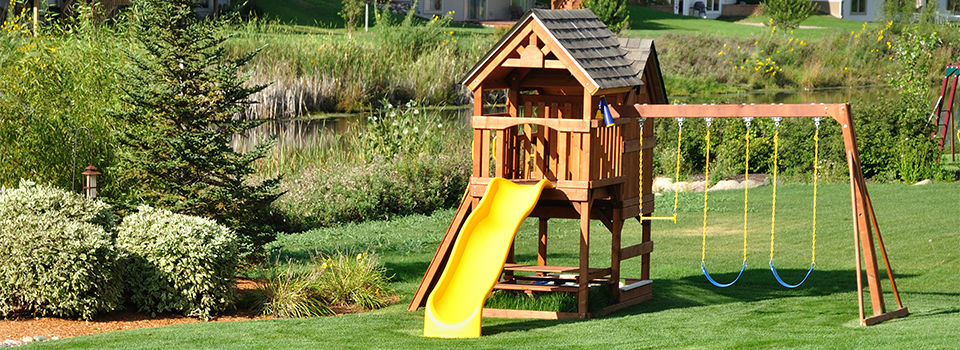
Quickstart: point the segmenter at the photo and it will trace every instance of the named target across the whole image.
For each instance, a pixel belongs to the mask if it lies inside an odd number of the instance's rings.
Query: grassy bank
[[[508,347],[557,348],[600,347],[765,348],[821,347],[838,348],[888,347],[948,348],[960,340],[955,330],[960,324],[957,287],[960,279],[954,272],[960,268],[960,241],[952,232],[960,223],[955,216],[931,218],[927,213],[940,211],[938,199],[956,201],[957,185],[948,183],[919,186],[888,184],[869,185],[903,300],[912,315],[867,328],[856,326],[856,298],[848,186],[839,183],[821,187],[818,208],[817,267],[807,284],[793,291],[778,287],[766,266],[769,250],[770,186],[751,191],[748,268],[738,285],[725,289],[712,288],[698,272],[702,196],[685,193],[681,198],[679,223],[654,223],[653,238],[656,243],[653,259],[654,299],[604,318],[586,321],[554,321],[485,319],[482,339],[444,340],[421,338],[423,313],[404,310],[453,212],[442,211],[430,216],[412,216],[385,222],[369,222],[281,237],[275,247],[294,259],[306,259],[311,250],[376,249],[393,277],[392,287],[406,300],[381,311],[339,317],[198,324],[115,332],[39,344],[43,348],[136,348],[178,346],[238,348],[356,348],[437,347],[498,348]],[[789,281],[800,280],[810,261],[810,185],[788,185],[778,188],[776,257],[781,274]],[[742,193],[733,191],[711,193],[707,259],[716,278],[730,281],[740,266]],[[556,220],[550,228],[551,264],[572,264],[576,263],[576,221]],[[536,259],[536,221],[527,219],[517,235],[517,257],[525,263]],[[593,223],[592,265],[606,265],[610,243],[601,224]],[[639,225],[628,221],[624,235],[625,244],[639,241]],[[639,275],[639,263],[627,261],[624,276]],[[659,196],[656,203],[661,212],[669,211],[672,201]],[[886,287],[888,304],[893,301]]]

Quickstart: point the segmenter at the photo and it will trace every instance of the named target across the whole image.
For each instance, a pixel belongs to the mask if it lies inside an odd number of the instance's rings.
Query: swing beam
[[[841,125],[844,146],[848,167],[850,180],[854,243],[857,273],[857,281],[859,320],[861,325],[868,326],[893,318],[906,317],[909,313],[908,309],[902,305],[890,263],[885,249],[875,214],[864,179],[858,152],[853,120],[849,104],[772,104],[766,105],[744,104],[678,105],[636,105],[611,106],[612,117],[675,118],[736,118],[751,117],[770,118],[775,117],[788,118],[792,117],[807,118],[821,117],[833,119]],[[886,311],[881,285],[874,236],[880,248],[897,307],[894,311]],[[866,318],[865,311],[862,279],[861,254],[864,260],[872,312],[872,316]]]

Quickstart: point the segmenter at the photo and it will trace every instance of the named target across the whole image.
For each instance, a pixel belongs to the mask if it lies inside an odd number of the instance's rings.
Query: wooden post
[[[33,34],[35,37],[38,36],[39,12],[39,0],[33,0],[32,17],[32,26]]]
[[[612,295],[612,300],[618,303],[620,302],[620,290],[619,286],[620,278],[621,256],[621,235],[624,222],[623,217],[623,208],[614,208],[612,217],[613,229],[611,232],[611,259],[610,288]]]
[[[586,201],[579,203],[580,207],[580,224],[579,265],[579,272],[578,281],[579,285],[577,294],[578,306],[578,316],[586,319],[589,315],[589,256],[590,234],[590,225],[591,195],[589,195]]]
[[[539,266],[545,266],[547,261],[547,242],[548,222],[548,218],[539,218],[538,245],[537,262]]]

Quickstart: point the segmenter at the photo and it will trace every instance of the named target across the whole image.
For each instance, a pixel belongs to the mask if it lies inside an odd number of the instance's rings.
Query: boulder
[[[735,180],[722,180],[718,182],[713,186],[708,190],[710,191],[725,190],[742,189],[743,185],[739,182]]]
[[[652,192],[662,192],[667,191],[672,192],[674,189],[674,184],[671,178],[665,177],[656,177],[653,182],[652,187]]]

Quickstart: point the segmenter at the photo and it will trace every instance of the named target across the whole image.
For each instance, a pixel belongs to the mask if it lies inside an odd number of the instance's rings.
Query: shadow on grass
[[[781,298],[826,296],[841,293],[851,293],[856,290],[853,281],[855,274],[852,270],[815,270],[807,281],[800,287],[793,289],[784,288],[777,283],[768,269],[748,269],[734,286],[726,288],[715,288],[701,275],[692,275],[678,279],[664,280],[653,280],[654,297],[650,300],[603,317],[615,318],[638,314],[711,305],[718,305],[742,302],[752,302]],[[577,320],[529,320],[484,327],[484,334],[493,334],[505,332],[521,331],[579,321]],[[786,282],[798,282],[806,273],[807,269],[780,269],[779,272]],[[721,282],[732,281],[736,276],[736,272],[712,274],[715,279]],[[960,308],[940,309],[921,314],[927,316],[960,312]],[[959,297],[960,293],[937,293]],[[908,278],[914,276],[901,274],[897,277]]]

